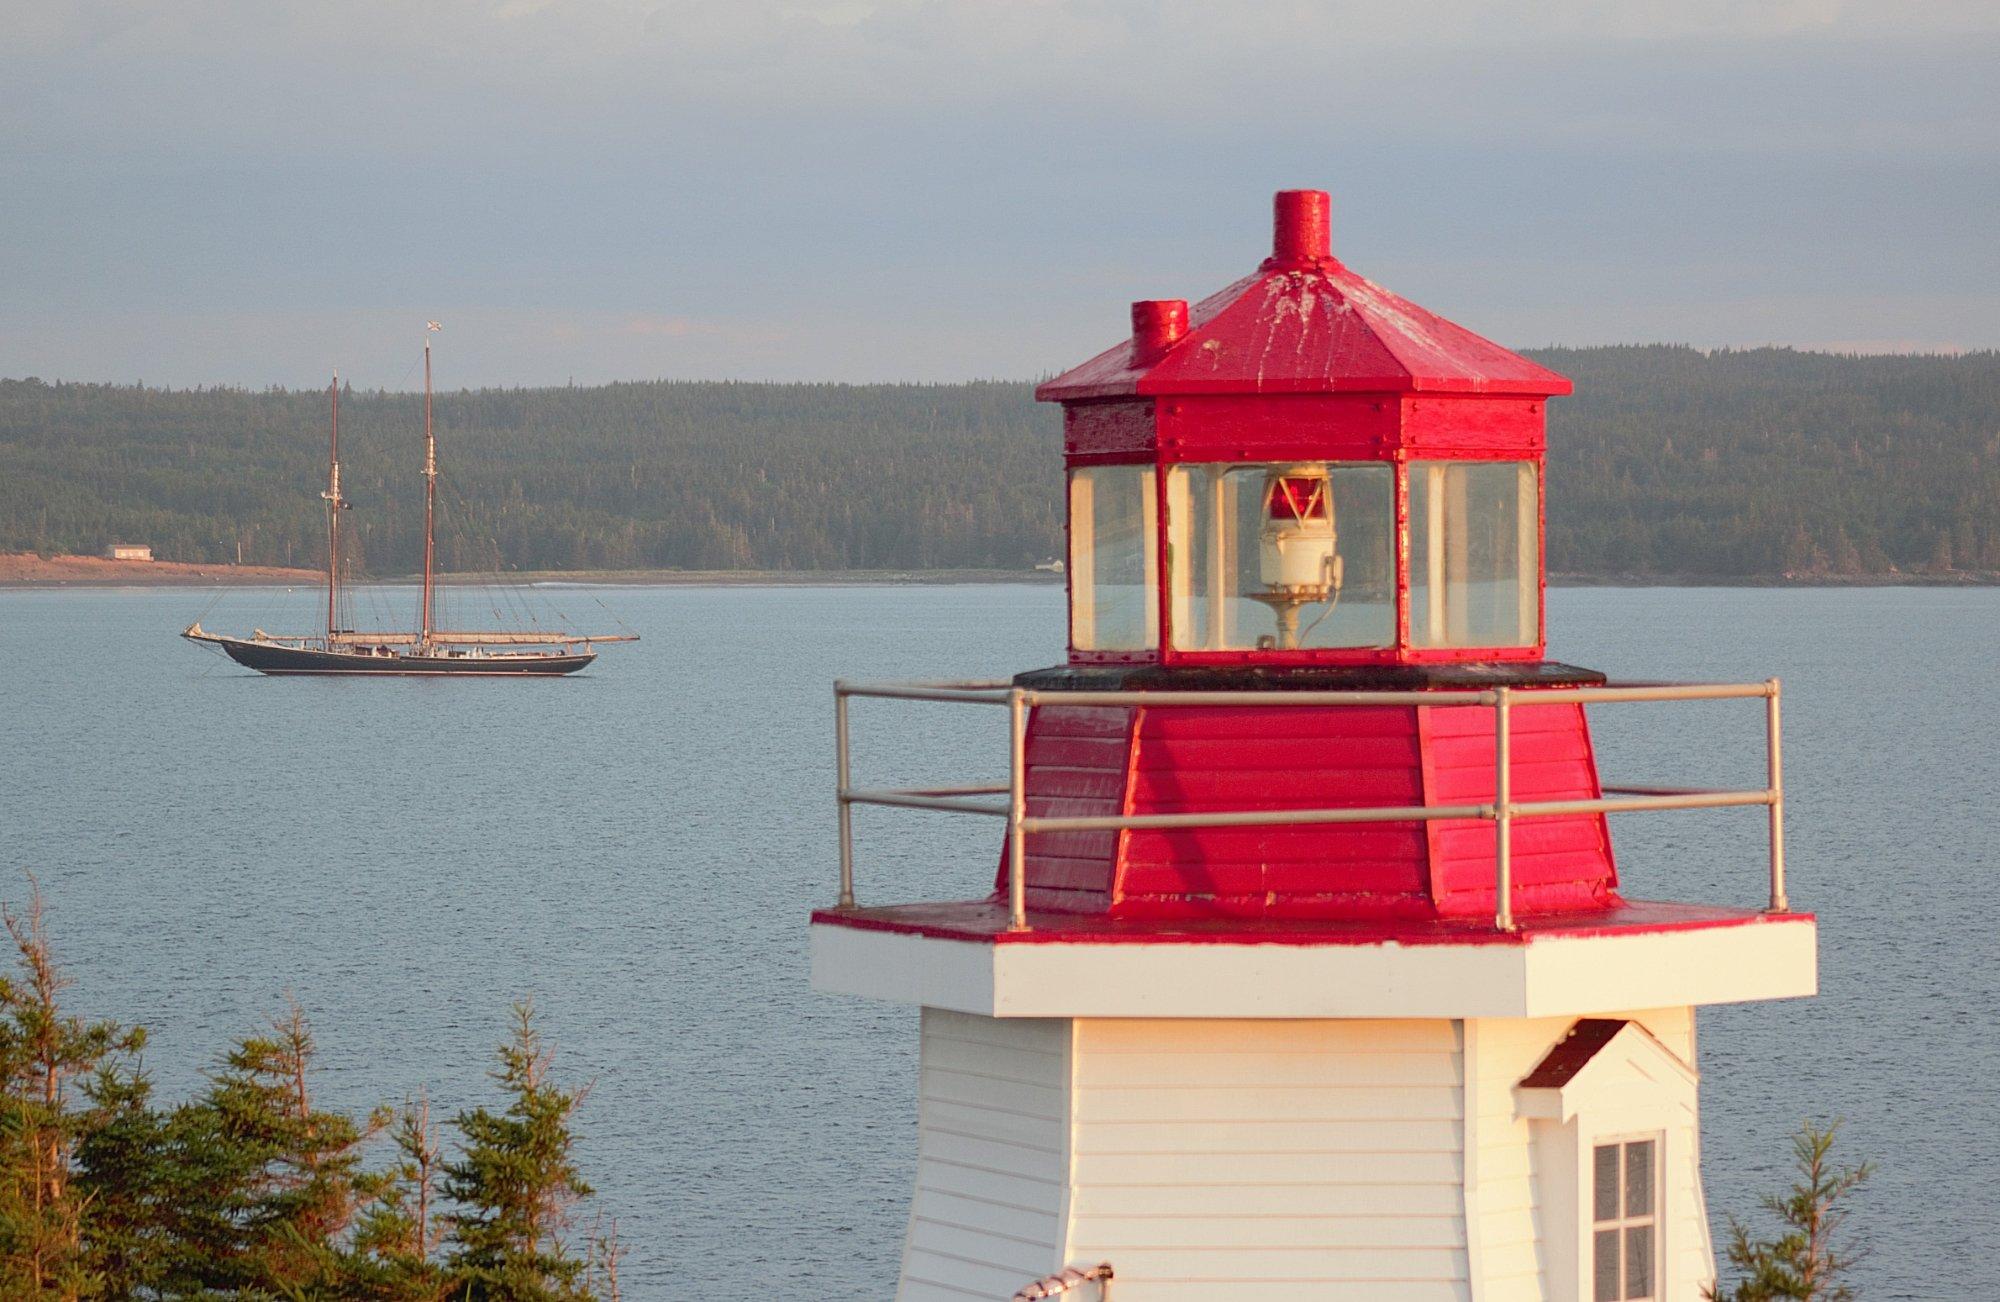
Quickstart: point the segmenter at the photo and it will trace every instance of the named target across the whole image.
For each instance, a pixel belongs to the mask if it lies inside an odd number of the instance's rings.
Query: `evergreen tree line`
[[[221,1302],[279,1299],[374,1299],[383,1302],[577,1302],[618,1297],[615,1229],[573,1243],[572,1210],[591,1193],[574,1160],[571,1121],[584,1091],[556,1084],[529,1005],[516,1006],[514,1030],[492,1073],[506,1106],[459,1111],[441,1128],[424,1097],[358,1117],[321,1107],[312,1096],[316,1051],[310,1028],[297,1008],[234,1045],[208,1075],[208,1088],[182,1103],[160,1102],[140,1064],[145,1031],[72,1015],[63,1007],[64,976],[52,955],[38,894],[25,911],[0,910],[17,961],[14,976],[0,979],[0,1295],[10,1300],[199,1299]]]
[[[1023,383],[859,385],[662,382],[442,393],[435,404],[444,478],[441,561],[450,570],[1022,568],[1061,552],[1060,421]],[[1543,350],[1533,355],[1576,380],[1577,394],[1550,404],[1549,562],[1553,572],[1585,575],[1722,577],[2000,571],[2000,356],[1848,357],[1770,349],[1704,353],[1681,346]],[[163,559],[313,566],[321,563],[327,394],[0,380],[0,550],[96,553],[113,541],[148,542]],[[402,393],[347,391],[341,407],[345,494],[356,506],[344,522],[360,572],[390,577],[419,567],[421,529],[421,397]]]

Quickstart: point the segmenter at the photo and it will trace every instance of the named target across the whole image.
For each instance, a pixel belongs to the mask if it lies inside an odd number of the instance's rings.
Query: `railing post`
[[[1023,689],[1011,686],[1008,697],[1010,734],[1010,773],[1008,831],[1008,850],[1010,931],[1027,931],[1025,900],[1026,882],[1025,857],[1025,837],[1022,824],[1026,814],[1025,779],[1025,737],[1026,717]]]
[[[834,689],[835,704],[836,768],[840,874],[838,909],[855,908],[852,808],[849,798],[850,788],[849,699],[844,683],[836,682]]]
[[[1777,677],[1767,680],[1767,761],[1769,805],[1770,863],[1770,900],[1768,913],[1789,913],[1785,874],[1784,841],[1784,810],[1781,720],[1781,683]]]
[[[1497,931],[1510,932],[1516,930],[1511,899],[1511,835],[1512,817],[1510,743],[1511,727],[1509,687],[1501,686],[1494,689],[1495,727],[1495,798],[1494,802],[1496,883],[1495,924]]]

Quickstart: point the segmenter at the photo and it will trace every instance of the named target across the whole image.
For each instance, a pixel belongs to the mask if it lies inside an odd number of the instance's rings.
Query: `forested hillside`
[[[1574,379],[1576,395],[1551,403],[1548,544],[1552,569],[1582,574],[1733,576],[2000,570],[2000,353],[1954,357],[1851,357],[1768,349],[1705,354],[1686,348],[1650,346],[1537,351],[1533,356]]]
[[[1020,383],[859,386],[665,382],[441,394],[435,403],[445,477],[442,559],[446,569],[816,569],[1024,567],[1060,551],[1059,420]],[[2000,356],[1851,358],[1772,349],[1717,353],[1656,346],[1543,351],[1537,357],[1576,379],[1577,395],[1552,404],[1549,546],[1552,569],[1577,574],[1739,576],[2000,570]],[[0,380],[0,550],[95,552],[113,540],[150,543],[161,558],[221,562],[318,563],[327,396],[322,392],[174,390]],[[407,394],[347,392],[342,401],[344,484],[359,563],[374,575],[403,574],[419,564],[421,399]]]

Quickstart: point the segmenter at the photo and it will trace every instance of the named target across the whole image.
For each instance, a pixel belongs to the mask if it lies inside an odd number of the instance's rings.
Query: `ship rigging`
[[[343,628],[340,620],[342,513],[352,509],[341,490],[339,434],[339,379],[336,371],[329,389],[329,462],[326,488],[320,493],[327,512],[326,613],[324,634],[272,635],[258,629],[246,638],[207,632],[198,620],[180,634],[186,640],[218,647],[235,662],[269,675],[455,675],[478,676],[562,675],[576,672],[594,661],[598,644],[639,640],[635,634],[582,634],[559,631],[475,631],[438,628],[435,615],[438,459],[434,420],[431,348],[427,333],[424,351],[424,464],[425,495],[423,563],[419,612],[415,631]],[[431,321],[426,332],[440,329]]]

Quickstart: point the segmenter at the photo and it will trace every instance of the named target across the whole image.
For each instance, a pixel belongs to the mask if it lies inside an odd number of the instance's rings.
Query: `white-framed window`
[[[1659,1297],[1659,1232],[1661,1197],[1661,1138],[1658,1134],[1597,1141],[1593,1146],[1591,1202],[1590,1273],[1592,1302],[1621,1302]]]
[[[1408,468],[1408,528],[1411,642],[1418,647],[1510,647],[1534,645],[1539,641],[1540,529],[1538,473],[1533,461],[1411,461]]]
[[[1157,572],[1157,502],[1155,472],[1150,466],[1112,465],[1073,470],[1070,476],[1068,585],[1071,597],[1071,643],[1078,650],[1139,651],[1157,647],[1159,635]]]

